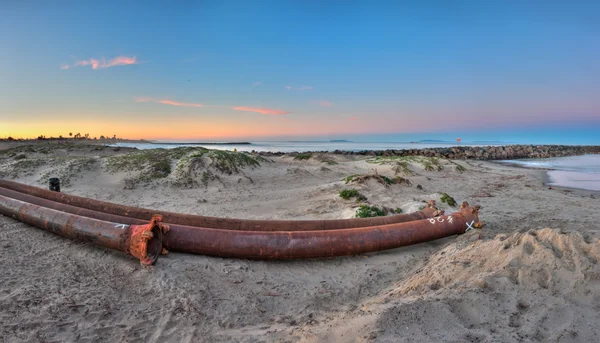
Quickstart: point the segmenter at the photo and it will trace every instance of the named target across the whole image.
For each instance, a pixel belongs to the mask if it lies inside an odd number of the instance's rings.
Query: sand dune
[[[418,160],[407,161],[406,170],[395,161],[353,156],[315,156],[302,160],[292,156],[272,157],[231,173],[209,167],[211,159],[203,155],[189,186],[174,184],[180,159],[172,159],[168,175],[142,181],[138,170],[110,170],[111,158],[132,151],[82,147],[62,147],[57,151],[6,150],[0,154],[0,173],[14,180],[45,187],[45,175],[58,174],[69,177],[63,192],[119,203],[190,213],[243,218],[348,218],[355,215],[359,202],[340,198],[338,191],[353,187],[366,197],[367,204],[410,212],[419,208],[425,200],[436,199],[442,208],[450,212],[458,208],[440,201],[444,192],[458,201],[482,204],[481,219],[487,223],[483,229],[429,243],[360,256],[300,261],[266,262],[217,258],[171,253],[152,268],[142,268],[136,260],[120,253],[67,240],[8,218],[0,217],[0,335],[7,342],[53,341],[234,342],[278,341],[289,342],[441,341],[476,342],[532,341],[595,342],[600,334],[600,256],[598,200],[594,193],[545,188],[541,172],[477,161],[441,161],[430,167]],[[410,184],[394,184],[387,188],[372,178],[363,183],[345,182],[347,176],[373,173],[375,168],[380,176],[409,178]],[[206,169],[218,176],[204,184],[202,174]],[[139,169],[145,172],[152,171],[151,163]],[[467,169],[457,171],[455,162]],[[81,159],[88,160],[77,168]]]

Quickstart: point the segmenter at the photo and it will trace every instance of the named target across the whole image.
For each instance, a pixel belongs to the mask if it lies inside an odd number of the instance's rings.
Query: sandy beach
[[[457,201],[481,205],[480,219],[486,223],[485,228],[428,243],[363,255],[337,258],[266,262],[170,253],[151,268],[143,268],[136,259],[122,253],[68,240],[0,215],[0,337],[7,342],[363,342],[500,342],[513,341],[592,342],[600,340],[600,199],[599,193],[545,186],[546,172],[482,161],[312,154],[265,157],[240,153],[224,156],[196,148],[148,152],[86,144],[39,144],[19,146],[3,143],[0,147],[0,177],[45,188],[49,177],[59,177],[65,193],[134,206],[211,216],[257,219],[301,219],[354,218],[359,202],[340,198],[340,190],[353,188],[366,197],[366,204],[409,212],[417,211],[428,200],[433,200],[448,213],[459,209],[440,200],[445,192]],[[361,183],[344,181],[348,176],[374,174],[402,177],[411,182],[385,187],[374,179]]]

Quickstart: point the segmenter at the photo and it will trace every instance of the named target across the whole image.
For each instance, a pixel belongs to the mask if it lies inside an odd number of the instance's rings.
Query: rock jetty
[[[337,150],[329,153],[344,155],[375,156],[419,156],[443,158],[448,159],[465,160],[469,159],[478,160],[497,160],[512,159],[535,158],[542,158],[570,156],[589,154],[600,154],[600,146],[580,146],[558,145],[508,145],[504,146],[459,146],[444,148],[407,149],[397,150],[390,149],[384,150],[345,151]],[[287,154],[296,154],[294,153],[272,152],[256,152],[264,156],[281,156]],[[313,153],[328,153],[327,151],[314,151]]]

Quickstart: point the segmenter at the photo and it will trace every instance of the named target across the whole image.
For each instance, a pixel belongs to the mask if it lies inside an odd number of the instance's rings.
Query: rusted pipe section
[[[51,209],[76,215],[90,218],[104,221],[115,222],[131,225],[139,225],[147,223],[147,220],[138,219],[129,217],[125,217],[107,213],[87,209],[65,204],[42,198],[18,192],[3,188],[0,188],[0,195],[32,204]]]
[[[449,215],[404,223],[358,228],[320,231],[272,232],[221,230],[208,228],[189,227],[177,225],[170,225],[170,231],[164,237],[164,247],[170,250],[195,254],[215,256],[265,260],[310,258],[352,255],[384,250],[420,243],[462,233],[471,228],[480,227],[478,216],[479,206],[470,207],[466,202],[460,211]]]
[[[2,192],[2,188],[70,205],[115,215],[145,220],[155,214],[160,214],[165,222],[170,224],[232,230],[253,231],[308,231],[331,230],[383,225],[406,222],[430,218],[444,214],[436,209],[434,201],[430,201],[425,209],[412,213],[370,218],[341,219],[327,220],[257,220],[224,218],[184,214],[140,208],[106,202],[47,190],[7,180],[0,179],[0,195]]]
[[[323,231],[272,232],[228,230],[163,224],[157,223],[158,218],[150,224],[138,225],[146,222],[133,218],[124,218],[124,224],[119,216],[111,215],[114,222],[96,220],[82,216],[94,216],[101,218],[107,214],[17,193],[24,200],[36,200],[39,206],[0,195],[0,212],[28,223],[64,236],[83,240],[127,252],[139,258],[143,263],[148,264],[155,262],[161,247],[159,243],[150,243],[157,227],[160,233],[165,232],[162,242],[165,248],[175,251],[215,256],[255,259],[289,259],[352,255],[394,248],[423,242],[462,233],[471,228],[480,227],[478,216],[479,206],[471,207],[465,202],[460,211],[450,215],[411,222],[369,227]],[[145,241],[146,245],[136,243],[136,231],[141,238],[146,236],[150,226],[153,236]],[[79,214],[75,215],[47,208],[43,205],[54,206]]]
[[[163,249],[163,233],[168,231],[168,226],[162,226],[160,216],[156,216],[148,223],[141,225],[130,225],[93,219],[50,209],[0,195],[0,213],[13,218],[64,237],[74,239],[125,252],[139,259],[142,265],[153,265],[157,260]]]

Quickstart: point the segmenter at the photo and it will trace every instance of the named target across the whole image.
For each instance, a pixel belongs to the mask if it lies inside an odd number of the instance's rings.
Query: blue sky
[[[251,139],[309,137],[406,137],[415,133],[431,136],[484,133],[495,141],[519,132],[539,132],[545,139],[595,141],[594,128],[600,128],[600,8],[599,2],[517,1],[360,1],[249,1],[199,2],[123,1],[119,2],[49,1],[0,2],[0,115],[0,136],[65,135],[71,131],[139,138],[178,139]]]

